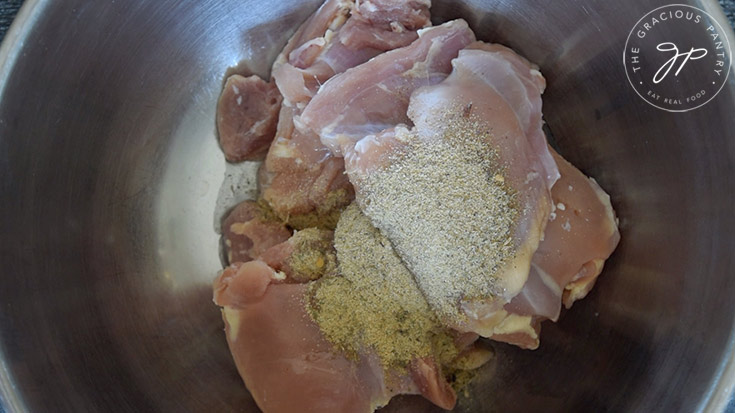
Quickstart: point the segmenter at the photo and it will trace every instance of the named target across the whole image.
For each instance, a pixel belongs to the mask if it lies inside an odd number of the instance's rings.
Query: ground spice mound
[[[357,200],[365,213],[372,221],[392,242],[398,254],[412,273],[430,305],[440,318],[461,323],[466,318],[460,309],[460,301],[492,297],[502,293],[502,286],[497,281],[497,273],[514,253],[513,228],[519,216],[517,196],[504,179],[505,167],[488,142],[491,132],[485,123],[475,120],[459,108],[456,114],[444,114],[435,129],[441,132],[433,136],[422,136],[406,129],[397,129],[397,138],[404,143],[403,148],[392,155],[386,165],[359,179],[363,195]]]
[[[352,192],[344,189],[337,189],[329,192],[321,203],[318,204],[315,210],[307,213],[297,214],[285,214],[280,217],[284,222],[294,229],[299,230],[310,228],[317,228],[333,230],[336,226],[343,209],[352,202],[354,196]]]
[[[416,357],[435,356],[438,360],[454,358],[453,346],[438,346],[437,343],[451,340],[438,323],[412,276],[395,253],[389,241],[373,226],[354,203],[343,212],[335,231],[334,242],[337,253],[339,276],[323,278],[312,284],[309,312],[329,341],[342,351],[353,356],[372,350],[380,359],[384,367],[390,369],[405,367]]]
[[[336,270],[336,255],[332,247],[333,241],[333,236],[332,231],[315,228],[309,228],[304,230],[298,231],[289,239],[289,243],[293,243],[293,251],[290,256],[286,259],[284,267],[288,270],[289,277],[293,280],[299,282],[304,282],[316,280],[327,274],[333,274]]]

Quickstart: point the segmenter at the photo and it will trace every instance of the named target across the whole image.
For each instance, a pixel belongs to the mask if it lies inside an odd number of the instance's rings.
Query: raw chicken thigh
[[[531,258],[538,245],[551,208],[550,185],[545,177],[543,159],[550,154],[535,151],[513,109],[499,93],[474,71],[475,60],[469,61],[462,53],[453,61],[454,71],[439,85],[422,88],[412,95],[408,113],[415,125],[414,129],[397,128],[394,134],[370,137],[371,146],[381,146],[387,136],[394,153],[383,158],[384,164],[372,164],[374,158],[360,156],[367,151],[358,143],[353,153],[348,153],[348,173],[358,193],[358,202],[377,227],[384,231],[412,272],[432,307],[449,325],[462,331],[472,331],[488,337],[500,321],[495,314],[520,291],[528,276]],[[433,259],[427,259],[425,251],[430,251]]]
[[[220,144],[227,160],[233,162],[261,159],[267,150],[275,134],[279,108],[281,103],[281,96],[273,83],[267,83],[255,75],[246,77],[235,74],[228,78],[218,102],[217,111],[217,126]]]
[[[514,323],[507,323],[505,331],[492,337],[496,340],[518,345],[525,348],[536,348],[539,344],[539,321],[545,319],[557,320],[562,302],[569,309],[576,300],[584,298],[591,289],[603,268],[604,261],[613,253],[620,239],[616,218],[608,196],[592,178],[588,178],[580,171],[552,150],[551,151],[562,175],[551,190],[554,207],[545,230],[544,237],[533,257],[528,281],[521,292],[505,307]]]
[[[386,404],[395,394],[419,394],[441,407],[451,409],[456,401],[456,396],[434,363],[428,360],[417,359],[404,371],[385,371],[377,357],[368,350],[356,358],[346,356],[325,339],[319,327],[307,313],[309,284],[301,284],[295,279],[259,260],[237,263],[226,268],[214,281],[214,300],[222,309],[228,343],[239,372],[259,407],[267,412],[370,412]],[[286,267],[293,256],[300,253],[298,248],[290,248],[291,254],[278,252],[265,259],[275,266]],[[473,355],[472,338],[461,345],[466,354]],[[293,241],[291,245],[299,245],[301,241]]]
[[[317,132],[322,141],[334,154],[342,154],[342,145],[349,147],[367,135],[378,132],[397,124],[410,122],[406,113],[411,95],[418,87],[436,84],[443,80],[451,70],[451,62],[458,52],[476,39],[464,20],[455,20],[444,24],[419,31],[419,40],[406,47],[381,54],[368,62],[336,76],[324,85],[306,107],[300,117],[304,127]]]
[[[228,262],[245,262],[255,259],[268,249],[287,240],[291,237],[291,231],[281,222],[275,219],[265,207],[253,201],[244,201],[233,208],[224,220],[222,227],[226,253]]]
[[[542,129],[542,101],[541,96],[546,88],[546,82],[536,66],[532,64],[512,50],[502,45],[482,42],[478,41],[470,45],[460,53],[465,67],[475,73],[498,92],[514,110],[534,151],[542,155],[539,159],[543,168],[547,185],[551,186],[559,177],[559,172],[556,165],[548,154],[546,137]]]
[[[308,102],[321,85],[334,75],[364,62],[384,51],[408,45],[417,38],[416,30],[429,25],[429,1],[378,0],[374,1],[328,0],[317,12],[296,34],[279,57],[273,67],[273,76],[288,105],[297,105]]]
[[[333,229],[339,216],[340,211],[354,199],[354,191],[344,173],[344,159],[333,156],[321,143],[318,136],[310,132],[300,133],[293,125],[295,109],[284,105],[281,110],[278,131],[260,171],[259,183],[262,191],[261,196],[270,206],[278,217],[291,226],[298,229],[316,226]]]
[[[318,326],[307,315],[304,302],[307,286],[302,284],[281,284],[277,273],[259,260],[227,268],[215,282],[215,302],[223,308],[227,340],[238,370],[259,407],[266,412],[280,413],[305,412],[371,412],[390,398],[379,370],[366,357],[356,362],[337,352],[321,333]]]

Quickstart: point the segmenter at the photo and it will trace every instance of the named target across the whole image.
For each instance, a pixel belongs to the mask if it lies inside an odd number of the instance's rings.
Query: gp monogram
[[[671,112],[683,112],[699,108],[713,99],[723,87],[729,75],[731,60],[731,53],[729,41],[725,32],[720,25],[711,15],[696,7],[678,4],[673,4],[654,9],[638,21],[629,34],[623,55],[626,74],[631,85],[639,96],[654,107]]]

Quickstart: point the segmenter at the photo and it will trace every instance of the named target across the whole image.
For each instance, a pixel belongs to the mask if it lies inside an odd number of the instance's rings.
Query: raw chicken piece
[[[381,370],[364,359],[356,363],[339,354],[323,337],[318,327],[306,313],[304,300],[308,286],[301,284],[272,284],[278,281],[277,273],[261,262],[255,261],[238,268],[229,267],[215,282],[215,303],[224,307],[222,311],[228,343],[240,375],[260,408],[267,413],[318,412],[372,412],[375,407],[387,403],[390,397],[384,388],[382,377],[375,374]]]
[[[420,89],[412,95],[408,113],[415,126],[411,131],[402,126],[376,136],[367,137],[346,154],[347,171],[357,191],[358,201],[365,212],[391,240],[406,264],[411,269],[430,304],[448,325],[461,331],[472,331],[488,338],[504,320],[502,307],[520,292],[528,276],[531,258],[537,247],[551,208],[551,199],[543,159],[549,151],[538,153],[526,135],[526,129],[503,95],[487,81],[475,67],[479,62],[461,55],[452,62],[454,69],[447,79],[437,85]],[[505,205],[508,221],[496,216],[463,218],[466,206],[478,205],[477,213],[483,214],[500,205]],[[401,176],[405,165],[415,152],[427,157],[413,176]],[[473,154],[486,157],[484,166],[476,171],[461,160],[473,158]],[[477,183],[499,190],[497,199],[485,191],[471,186]],[[482,251],[497,251],[499,249],[508,252],[494,261]],[[382,172],[391,169],[399,173],[392,181]],[[444,164],[452,166],[451,170],[437,171]],[[435,259],[427,260],[425,251],[430,251]],[[468,137],[475,137],[473,142],[461,142]],[[512,193],[512,200],[499,201]],[[511,73],[515,70],[510,66],[505,69]],[[486,169],[488,162],[494,170]]]
[[[262,190],[261,196],[271,207],[280,219],[297,229],[316,227],[332,229],[336,226],[340,211],[350,203],[354,197],[354,190],[344,174],[344,163],[342,159],[334,157],[320,142],[318,137],[312,133],[302,133],[293,127],[294,113],[296,109],[283,105],[281,112],[277,137],[272,144],[260,174],[259,184]]]
[[[255,259],[268,249],[287,240],[291,237],[291,233],[282,222],[277,221],[264,207],[253,201],[244,201],[236,206],[227,216],[223,223],[223,234],[227,256],[229,262],[245,262]]]
[[[342,146],[350,146],[367,135],[376,133],[401,123],[410,124],[406,112],[411,94],[420,87],[440,83],[451,72],[451,60],[455,58],[460,50],[476,39],[464,20],[460,19],[419,31],[419,39],[408,46],[382,54],[329,80],[305,108],[300,118],[305,126],[319,135],[322,142],[335,154],[342,154]]]
[[[535,152],[544,155],[539,157],[544,171],[547,184],[550,189],[559,177],[559,171],[549,152],[545,134],[542,129],[542,101],[541,96],[546,88],[546,80],[539,71],[537,66],[503,45],[480,42],[475,42],[460,52],[463,62],[467,68],[477,73],[478,77],[496,89],[514,110]]]
[[[536,348],[538,344],[538,323],[544,319],[557,320],[562,302],[568,308],[577,300],[585,297],[594,284],[603,267],[604,262],[614,251],[620,239],[616,218],[608,196],[593,179],[589,178],[551,149],[553,156],[562,175],[552,189],[552,199],[555,206],[545,230],[543,239],[533,257],[528,281],[521,292],[505,308],[515,319],[515,323],[507,326],[506,333],[513,337],[491,337],[495,339],[528,348]]]
[[[350,0],[326,0],[297,30],[291,37],[284,48],[281,52],[276,60],[276,64],[286,62],[290,53],[295,49],[315,39],[322,38],[329,29],[333,30],[343,24],[349,13],[353,5],[354,1]]]
[[[269,83],[256,76],[245,77],[238,75],[232,75],[227,80],[217,105],[217,125],[219,140],[227,161],[232,162],[260,159],[264,156],[275,134],[279,108],[281,104],[281,97],[274,83]]]
[[[409,367],[409,375],[411,382],[411,387],[415,387],[418,391],[412,389],[411,393],[405,391],[400,394],[420,394],[433,403],[442,408],[448,410],[452,410],[457,402],[456,394],[450,385],[440,373],[440,369],[436,364],[434,360],[429,358],[425,359],[419,358],[412,361]]]
[[[305,104],[325,81],[334,75],[364,62],[384,51],[408,45],[417,37],[416,30],[429,25],[429,1],[415,1],[387,0],[354,2],[345,0],[340,2],[329,1],[320,8],[312,19],[304,25],[309,28],[296,33],[297,41],[291,42],[274,64],[272,74],[288,105]]]
[[[258,257],[277,271],[283,272],[288,279],[298,282],[308,282],[336,272],[336,255],[333,245],[333,231],[314,228],[309,228],[304,230],[295,232],[293,236],[286,241],[270,248]]]
[[[352,18],[347,21],[340,34],[342,43],[347,47],[353,49],[371,48],[382,51],[390,50],[404,46],[414,41],[417,37],[417,30],[431,25],[429,10],[431,4],[430,0],[369,0],[356,2],[356,6],[352,11]]]
[[[375,408],[385,405],[395,394],[420,394],[441,407],[451,410],[457,398],[444,379],[438,374],[439,368],[430,360],[416,360],[409,368],[407,374],[386,377],[378,361],[369,354],[360,355],[357,360],[349,359],[337,351],[323,336],[319,328],[307,314],[305,302],[308,288],[307,284],[283,284],[285,277],[260,260],[243,264],[239,263],[226,268],[214,282],[214,302],[223,307],[223,316],[228,344],[240,374],[259,407],[269,413],[301,411],[306,412],[372,412]]]

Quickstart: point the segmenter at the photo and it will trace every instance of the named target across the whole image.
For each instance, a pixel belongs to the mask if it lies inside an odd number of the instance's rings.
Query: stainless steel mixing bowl
[[[167,411],[257,411],[228,354],[218,309],[211,302],[210,283],[220,265],[213,215],[226,164],[214,136],[214,108],[226,69],[243,60],[247,69],[265,76],[276,53],[296,27],[320,2],[229,0],[183,2],[171,0],[143,1],[29,0],[0,52],[0,390],[4,407],[11,412]],[[507,43],[540,65],[550,84],[545,97],[545,116],[562,152],[610,191],[624,237],[592,295],[564,314],[558,324],[544,323],[541,348],[532,352],[495,344],[497,358],[474,383],[472,400],[462,402],[459,411],[673,411],[722,410],[729,400],[735,372],[733,361],[735,304],[735,84],[733,75],[714,101],[689,113],[668,113],[649,106],[630,88],[620,59],[628,32],[638,19],[664,1],[559,0],[541,3],[534,0],[434,0],[437,19],[465,16],[482,39]],[[716,2],[691,2],[717,16],[726,25]],[[415,400],[406,397],[392,406],[409,412]]]

